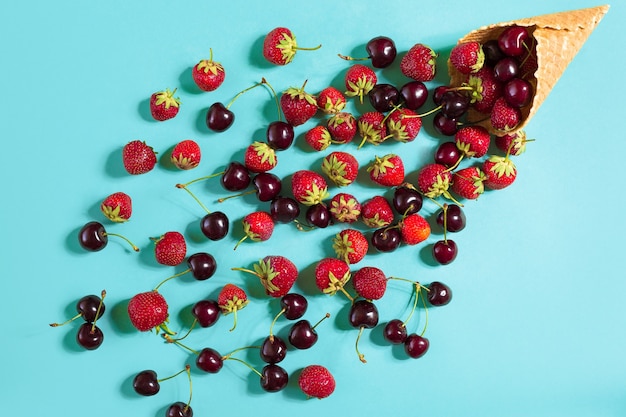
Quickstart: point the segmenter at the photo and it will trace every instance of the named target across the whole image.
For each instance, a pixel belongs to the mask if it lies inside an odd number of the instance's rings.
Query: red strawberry
[[[345,229],[338,233],[333,240],[333,248],[338,258],[349,264],[355,264],[362,260],[367,253],[369,246],[367,238],[365,237],[363,233],[355,229]]]
[[[352,114],[345,112],[339,112],[328,119],[327,128],[331,136],[335,143],[343,144],[351,142],[356,134],[357,128],[356,120]]]
[[[174,334],[168,329],[166,324],[168,320],[168,305],[164,297],[155,290],[150,291],[137,294],[130,299],[128,304],[127,311],[132,325],[140,331],[146,331],[154,329],[158,335],[162,328],[167,334]]]
[[[266,256],[253,266],[254,270],[250,270],[241,268],[231,268],[237,270],[253,274],[259,278],[267,294],[272,297],[281,297],[290,291],[298,276],[298,269],[290,260],[282,256]]]
[[[467,199],[477,199],[484,191],[484,181],[486,177],[479,167],[468,167],[457,171],[453,175],[453,181],[451,186],[451,190],[458,195]]]
[[[125,145],[122,152],[122,158],[124,167],[129,174],[136,175],[147,173],[153,169],[157,161],[156,154],[152,147],[148,146],[145,141],[133,140]]]
[[[436,62],[437,54],[428,46],[418,43],[411,47],[407,53],[402,58],[400,64],[401,72],[407,77],[421,82],[430,81],[434,78],[436,70]]]
[[[367,300],[377,300],[383,297],[386,291],[387,285],[387,278],[381,269],[374,267],[363,267],[354,273],[352,277],[352,282],[357,294]]]
[[[283,92],[280,98],[280,106],[287,122],[293,126],[298,126],[303,124],[313,117],[317,111],[317,105],[316,98],[310,94],[305,92],[304,89],[307,81],[305,81],[302,87],[298,88],[292,87]]]
[[[357,199],[353,195],[346,193],[340,193],[331,198],[329,210],[333,219],[339,222],[352,223],[358,220],[361,210],[361,206]]]
[[[381,228],[390,225],[394,219],[394,213],[392,208],[387,199],[381,196],[375,196],[361,205],[361,217],[366,226],[373,228]]]
[[[265,142],[254,141],[246,150],[244,156],[244,164],[249,171],[256,173],[266,172],[274,168],[277,163],[277,159],[275,150]]]
[[[477,72],[484,66],[485,56],[480,43],[475,41],[459,43],[451,50],[449,59],[454,68],[463,74],[468,74]]]
[[[305,140],[314,150],[319,151],[325,150],[331,143],[332,139],[328,130],[325,126],[315,126],[315,127],[307,131],[305,135]]]
[[[403,162],[399,156],[395,154],[389,154],[379,158],[377,155],[374,163],[368,167],[367,171],[368,171],[372,181],[380,185],[387,186],[398,186],[404,182],[405,174]]]
[[[299,203],[310,206],[320,203],[329,196],[327,184],[323,177],[319,174],[310,170],[299,170],[294,173],[292,177],[292,193],[294,197]]]
[[[361,143],[359,144],[359,148],[363,146],[367,142],[377,146],[388,138],[385,123],[383,123],[385,115],[380,112],[366,112],[359,117],[357,121],[357,126],[358,132],[362,139]]]
[[[509,155],[517,156],[525,152],[526,148],[526,142],[530,141],[526,137],[526,133],[522,130],[518,130],[518,131],[508,134],[501,136],[496,136],[495,141],[496,147]]]
[[[180,104],[180,99],[173,97],[177,89],[171,90],[167,89],[164,91],[156,92],[151,95],[150,102],[150,110],[153,118],[158,121],[162,121],[170,119],[176,116],[179,110]]]
[[[472,88],[470,95],[472,107],[481,113],[488,114],[491,110],[496,100],[502,96],[502,85],[495,77],[491,68],[485,67],[475,73],[468,76],[467,85]]]
[[[195,168],[200,163],[201,157],[201,151],[199,146],[194,140],[183,140],[174,147],[171,154],[171,162],[180,169],[185,170]]]
[[[512,106],[508,104],[504,97],[500,97],[494,104],[493,108],[491,109],[490,120],[493,127],[497,130],[503,133],[507,133],[513,130],[520,124],[522,116],[520,109]]]
[[[316,285],[321,292],[330,295],[334,295],[337,291],[341,291],[347,295],[344,286],[351,278],[350,266],[343,260],[332,258],[324,258],[316,264],[315,275]]]
[[[341,187],[346,186],[354,182],[358,175],[359,164],[356,158],[347,152],[335,151],[327,155],[323,160],[321,170],[336,186]]]
[[[222,84],[225,78],[225,72],[221,63],[213,61],[213,53],[211,48],[209,49],[210,55],[209,59],[204,59],[194,66],[192,70],[192,78],[199,88],[204,91],[214,91]]]
[[[447,198],[451,197],[448,190],[452,182],[452,175],[447,167],[440,164],[432,163],[425,166],[419,171],[417,184],[418,186],[418,190],[427,197],[434,199],[442,195]]]
[[[100,206],[102,213],[110,220],[114,222],[123,222],[128,221],[132,213],[132,201],[130,196],[122,192],[117,192],[106,197]]]
[[[317,105],[319,109],[323,112],[327,114],[333,114],[341,112],[344,108],[346,104],[346,99],[343,93],[337,89],[333,87],[327,87],[320,92],[317,96]]]
[[[165,233],[158,238],[153,238],[156,247],[154,247],[156,260],[159,264],[171,266],[175,266],[181,264],[185,259],[187,247],[186,246],[186,242],[184,236],[180,233],[176,231],[171,231]]]
[[[346,96],[351,97],[359,96],[359,103],[363,103],[363,96],[367,95],[376,84],[377,82],[377,77],[374,71],[366,65],[360,64],[353,64],[348,70],[345,75],[344,80],[347,91],[345,93]]]
[[[429,224],[424,217],[416,213],[405,216],[399,223],[402,240],[405,244],[411,245],[415,245],[427,239],[430,235],[431,229]]]
[[[271,236],[273,232],[275,224],[270,214],[263,211],[257,211],[246,215],[242,221],[243,228],[245,235],[236,245],[234,249],[236,249],[245,239],[249,238],[255,242],[268,240]]]
[[[236,328],[237,322],[237,312],[245,307],[249,303],[246,292],[238,286],[229,283],[223,287],[218,295],[217,301],[221,312],[225,315],[232,313],[234,314],[234,324],[230,331],[232,331]]]
[[[416,138],[421,128],[422,124],[421,118],[412,110],[405,108],[399,108],[389,114],[386,122],[388,134],[396,140],[403,142],[411,142]]]
[[[291,62],[295,56],[297,50],[314,50],[320,48],[321,45],[311,48],[306,48],[298,47],[295,36],[290,29],[283,27],[277,27],[269,32],[264,39],[263,50],[263,56],[271,63],[278,65],[285,65]]]
[[[320,365],[309,365],[303,369],[299,376],[298,382],[299,386],[303,393],[310,397],[318,398],[319,399],[328,397],[334,392],[336,383],[333,376],[328,369]]]
[[[492,156],[484,162],[482,169],[486,176],[484,183],[485,187],[492,189],[502,189],[512,184],[516,180],[517,172],[515,165],[509,158],[500,156]]]
[[[455,135],[456,146],[465,156],[479,158],[487,154],[490,144],[490,135],[486,128],[476,125],[467,125],[469,126],[464,126],[458,129]]]

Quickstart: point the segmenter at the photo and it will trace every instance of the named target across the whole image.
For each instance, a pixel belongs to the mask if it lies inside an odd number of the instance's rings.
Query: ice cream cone
[[[527,78],[535,88],[533,98],[530,104],[522,108],[522,122],[513,130],[520,130],[527,124],[546,98],[566,68],[605,14],[610,9],[608,5],[544,15],[495,24],[479,28],[469,33],[458,41],[458,43],[473,41],[484,43],[489,40],[496,39],[506,28],[514,25],[526,27],[535,40],[537,67],[534,73]],[[483,120],[482,124],[492,133],[501,135],[505,133],[493,128],[490,122],[484,120],[486,115],[471,110],[468,114],[468,121],[473,122]],[[452,86],[460,86],[468,77],[460,73],[449,63],[448,68]]]

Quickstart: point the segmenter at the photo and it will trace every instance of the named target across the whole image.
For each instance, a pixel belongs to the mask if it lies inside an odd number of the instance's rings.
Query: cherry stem
[[[251,365],[243,360],[238,358],[230,357],[229,357],[225,360],[231,360],[239,362],[243,364],[260,377],[263,378],[263,375]]]
[[[197,182],[202,181],[213,178],[220,175],[222,175],[227,171],[222,171],[216,173],[201,177],[188,182],[183,184],[176,184],[177,189],[178,188],[183,188]]]
[[[259,349],[262,347],[258,345],[253,345],[251,346],[247,346],[238,348],[230,352],[229,354],[222,356],[222,360],[225,360],[230,359],[231,356],[237,352],[249,349]]]
[[[185,370],[187,374],[189,383],[189,387],[190,391],[189,399],[184,409],[185,412],[189,409],[192,398],[192,381],[190,369],[190,365],[187,364],[185,368]]]
[[[253,89],[261,85],[266,84],[267,84],[267,82],[264,77],[260,82],[259,82],[243,90],[236,94],[230,102],[226,105],[226,109],[230,109],[229,108],[234,102],[237,98],[248,91]]]
[[[190,365],[186,365],[185,368],[182,369],[174,374],[171,375],[163,378],[158,379],[157,382],[161,383],[162,382],[172,379],[181,374],[184,372],[186,372],[189,366]]]
[[[446,234],[447,230],[447,214],[448,206],[447,204],[443,204],[443,232],[444,242],[448,243],[447,242],[447,236]]]
[[[211,214],[211,212],[199,199],[196,195],[187,188],[187,185],[191,183],[190,181],[190,183],[184,184],[176,184],[176,187],[180,189],[184,189],[204,210],[209,214]],[[206,177],[202,179],[209,178],[210,177]],[[191,182],[199,181],[195,180]]]
[[[78,313],[77,315],[69,319],[64,322],[60,323],[50,323],[49,325],[52,327],[57,327],[65,325],[81,317],[82,313]]]
[[[331,317],[330,313],[326,313],[324,317],[319,320],[313,327],[312,325],[312,329],[314,329],[321,323],[325,320]]]
[[[420,335],[420,337],[424,335],[428,326],[428,321],[429,317],[428,313],[428,309],[425,298],[422,293],[422,286],[420,285],[418,289],[418,292],[421,296],[422,302],[425,312],[425,319],[424,328]]]
[[[274,89],[268,81],[263,78],[262,79],[262,83],[264,83],[271,91],[274,97],[275,102],[277,109],[278,117],[278,121],[282,120],[281,112],[281,108],[280,106],[278,97]]]
[[[304,224],[298,220],[296,218],[294,221],[295,225],[296,223],[296,228],[300,231],[304,232],[308,232],[314,230],[315,228],[315,226]]]
[[[91,327],[90,333],[92,334],[95,332],[96,322],[100,314],[103,304],[104,299],[106,295],[106,291],[103,289],[101,292],[100,302],[99,302],[94,319],[94,320]]]
[[[357,58],[340,54],[338,54],[339,57],[345,60],[352,61],[362,61],[370,59],[370,57],[361,57]]]
[[[284,308],[280,310],[280,311],[274,318],[270,326],[269,333],[269,338],[272,343],[274,341],[273,328],[278,318],[285,312],[285,308]]]
[[[436,112],[438,111],[443,107],[440,105],[436,107],[425,113],[419,114],[415,116],[402,116],[408,118],[414,117],[417,117],[421,118],[427,116]]]
[[[418,301],[419,295],[421,292],[421,285],[419,282],[415,282],[414,285],[414,293],[415,295],[413,304],[411,312],[403,323],[403,327],[404,325],[406,328],[406,324],[409,322],[413,315],[417,307],[417,303]]]
[[[182,271],[167,278],[160,282],[154,289],[154,291],[158,291],[159,288],[166,282],[170,280],[174,279],[187,273],[190,272],[190,269],[185,269],[187,270]]]
[[[106,232],[103,234],[106,236],[114,236],[120,238],[124,240],[132,247],[135,252],[139,252],[140,250],[138,247],[127,238],[126,237],[119,234]]]
[[[364,328],[365,327],[361,326],[358,334],[356,339],[355,348],[356,351],[360,361],[363,363],[364,363],[368,362],[365,360],[364,354],[363,354],[360,352],[358,347],[359,341],[363,332]]]
[[[182,343],[180,343],[177,339],[173,339],[170,335],[164,333],[163,338],[169,343],[173,343],[183,348],[196,355],[200,355],[198,351],[191,348]]]
[[[193,328],[194,328],[198,321],[195,317],[190,327],[186,333],[181,337],[176,338],[171,340],[179,341],[185,339],[191,332]]]
[[[219,203],[221,203],[229,199],[240,197],[254,193],[257,190],[251,189],[253,190],[248,190],[248,191],[236,194],[225,197],[220,198],[216,201]]]

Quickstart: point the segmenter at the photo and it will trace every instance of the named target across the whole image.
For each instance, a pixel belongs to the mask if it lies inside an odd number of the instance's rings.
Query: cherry
[[[371,63],[374,68],[384,68],[389,66],[395,59],[397,55],[397,50],[393,40],[385,36],[378,36],[371,39],[366,45],[367,58],[355,58],[348,56],[338,54],[342,59],[349,60],[362,60],[371,59]]]
[[[289,293],[281,297],[280,302],[281,307],[286,318],[290,320],[294,320],[302,317],[306,311],[308,306],[308,302],[306,298],[300,294],[294,293]]]
[[[274,121],[269,124],[266,133],[266,140],[269,146],[278,151],[285,150],[291,146],[294,140],[295,135],[293,126],[286,122],[278,120],[280,121]]]
[[[423,198],[419,191],[412,186],[408,185],[402,185],[396,188],[395,188],[392,200],[392,204],[397,213],[403,215],[407,215],[417,213],[422,208],[423,202]]]
[[[433,91],[433,96],[432,94],[433,103],[437,106],[441,106],[443,102],[443,98],[444,94],[448,92],[450,88],[451,87],[444,85],[436,87]]]
[[[213,241],[217,241],[220,240],[226,236],[229,230],[229,220],[225,213],[218,211],[207,213],[201,220],[200,227],[203,234],[209,239]]]
[[[374,327],[378,324],[379,316],[377,308],[373,302],[361,299],[353,303],[349,311],[349,321],[352,326],[359,329],[359,333],[355,345],[356,351],[360,361],[364,363],[366,362],[363,354],[359,352],[358,345],[359,341],[364,329],[366,328],[370,329]]]
[[[494,67],[493,70],[494,77],[499,81],[505,83],[518,76],[519,72],[519,67],[518,63],[516,59],[511,57],[505,57],[497,62]]]
[[[402,98],[403,102],[403,106],[411,110],[416,110],[423,106],[428,98],[428,90],[425,84],[420,81],[414,80],[406,83],[400,89],[400,94]]]
[[[504,85],[503,92],[503,96],[508,104],[514,107],[520,108],[529,104],[532,97],[532,87],[529,82],[520,78],[513,78]]]
[[[308,349],[316,343],[318,339],[318,335],[315,329],[322,321],[330,317],[330,314],[327,313],[322,319],[312,326],[308,320],[301,320],[297,322],[291,327],[288,338],[290,344],[296,348],[301,350]]]
[[[287,352],[287,347],[285,342],[280,338],[274,335],[270,334],[270,336],[266,337],[261,346],[260,353],[261,358],[264,362],[272,364],[278,363],[282,361],[285,357]]]
[[[377,250],[384,253],[391,252],[398,248],[401,243],[402,239],[400,230],[395,227],[384,227],[376,230],[372,233],[371,240],[372,246]]]
[[[413,333],[413,334],[408,335],[404,343],[405,352],[412,358],[418,358],[424,355],[427,351],[429,347],[429,340],[426,338],[417,334]]]
[[[384,327],[383,336],[386,340],[393,344],[400,344],[404,343],[407,337],[407,330],[404,322],[398,319],[393,319],[388,322]]]
[[[444,93],[441,98],[441,111],[447,118],[455,119],[461,116],[466,113],[469,107],[470,102],[470,98],[468,96],[457,91],[451,91],[451,90]]]
[[[452,297],[452,293],[450,288],[446,285],[438,281],[433,281],[428,287],[429,290],[427,294],[427,298],[430,304],[434,306],[441,306],[445,305],[449,303]]]
[[[501,51],[506,55],[514,57],[522,55],[526,50],[526,45],[528,45],[530,36],[525,27],[519,26],[510,26],[503,31],[498,38],[498,45]]]
[[[485,56],[485,65],[489,67],[494,67],[496,63],[500,61],[501,59],[505,57],[504,53],[500,49],[497,39],[487,40],[482,46],[482,49]]]
[[[400,103],[401,96],[397,88],[390,84],[382,83],[375,85],[368,94],[370,103],[375,110],[383,113],[392,109]]]
[[[105,310],[105,305],[102,303],[101,298],[96,295],[88,295],[83,297],[77,302],[76,307],[78,314],[62,323],[51,323],[50,327],[59,327],[75,320],[82,317],[86,322],[90,323],[101,317]]]
[[[464,229],[466,224],[466,217],[461,207],[455,204],[447,204],[447,209],[439,211],[436,218],[436,222],[441,226],[446,228],[447,231],[452,232],[456,232],[460,231]],[[446,217],[444,226],[444,213]]]
[[[193,411],[190,405],[183,402],[178,401],[168,407],[166,411],[166,417],[193,417]]]
[[[248,187],[251,181],[250,173],[245,165],[233,160],[221,174],[222,175],[220,180],[223,187],[224,188],[229,191],[240,191]]]
[[[76,337],[77,343],[83,347],[88,350],[94,350],[98,348],[103,342],[104,336],[102,331],[93,323],[86,322],[81,325],[78,330]]]
[[[196,280],[205,280],[213,276],[216,270],[217,265],[215,259],[211,254],[203,252],[199,252],[190,256],[187,260],[188,267],[192,274]]]
[[[215,350],[211,348],[203,348],[198,354],[196,360],[196,364],[198,368],[206,372],[211,373],[216,373],[220,371],[223,366],[223,357]]]
[[[278,223],[288,223],[295,220],[299,216],[300,212],[300,207],[297,201],[290,197],[281,196],[277,196],[271,201],[270,206],[270,214],[273,220]]]
[[[141,395],[146,396],[151,396],[157,394],[160,390],[160,384],[157,378],[156,372],[152,370],[145,370],[140,372],[134,377],[133,382],[133,387],[136,392]]]
[[[262,369],[260,381],[261,386],[265,391],[270,392],[277,392],[283,389],[287,386],[289,380],[287,371],[283,368],[278,365],[274,364],[268,364]]]
[[[222,132],[228,129],[233,123],[235,119],[235,115],[229,108],[239,96],[252,89],[264,84],[269,86],[271,88],[264,78],[260,82],[237,93],[233,99],[226,105],[220,102],[217,102],[211,105],[208,110],[206,116],[206,124],[209,129],[216,132]]]
[[[305,214],[306,219],[309,224],[316,227],[322,228],[326,228],[330,224],[331,220],[331,215],[329,210],[325,204],[321,203],[309,206]]]
[[[455,142],[448,141],[440,144],[435,153],[434,158],[435,163],[443,165],[447,167],[451,167],[456,166],[462,156]]]
[[[280,192],[282,188],[282,182],[280,178],[274,174],[269,172],[264,172],[256,174],[252,181],[254,189],[249,191],[217,199],[220,203],[232,198],[240,197],[248,194],[255,193],[259,201],[265,202],[274,199]]]
[[[138,252],[139,248],[136,246],[125,237],[118,234],[106,232],[105,227],[100,223],[96,221],[92,221],[85,224],[80,230],[78,236],[79,243],[83,249],[93,252],[102,250],[108,243],[108,236],[115,236],[121,238],[131,245],[134,251]]]
[[[433,118],[433,127],[441,134],[445,136],[454,136],[458,129],[459,124],[456,118],[447,117],[442,111],[437,112]]]
[[[443,265],[449,264],[456,258],[458,251],[456,243],[450,239],[445,239],[436,242],[433,246],[432,251],[433,256],[435,260],[439,263]]]
[[[200,326],[205,328],[213,325],[216,323],[220,316],[221,311],[218,302],[214,300],[201,300],[196,302],[192,308],[192,314],[197,321]]]

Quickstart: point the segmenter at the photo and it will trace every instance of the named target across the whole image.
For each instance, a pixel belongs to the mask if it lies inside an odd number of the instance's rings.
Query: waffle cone
[[[535,88],[533,98],[530,104],[522,109],[522,122],[514,130],[520,130],[527,124],[546,98],[566,68],[590,35],[609,8],[608,5],[544,15],[485,26],[471,32],[459,40],[458,43],[473,41],[481,43],[497,38],[507,27],[515,25],[527,27],[529,32],[534,37],[536,50],[537,69],[528,79]],[[480,124],[484,125],[492,134],[505,134],[493,128],[488,120],[484,121],[486,115],[471,109],[468,115],[468,121],[473,122],[483,120]],[[448,62],[448,69],[451,80],[450,86],[460,86],[468,77],[460,73]]]

